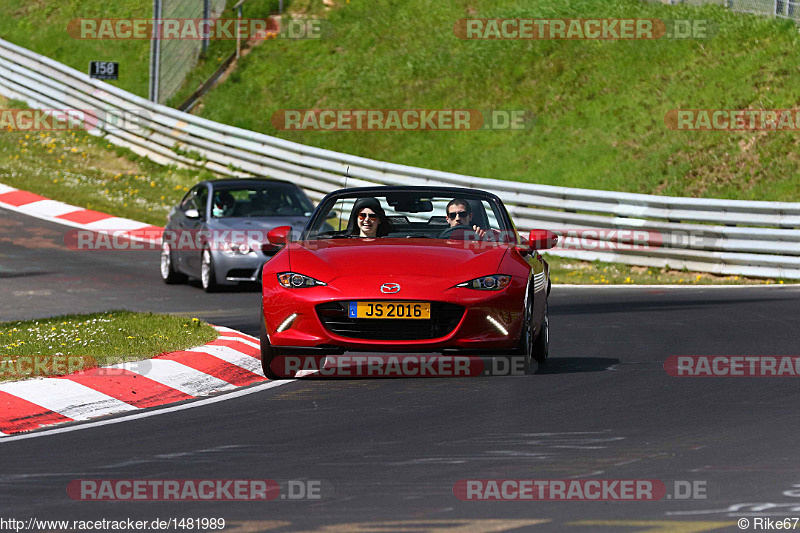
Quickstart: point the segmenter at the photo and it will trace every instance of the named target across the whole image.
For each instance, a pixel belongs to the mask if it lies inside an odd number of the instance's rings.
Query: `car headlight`
[[[456,285],[456,287],[462,287],[480,290],[485,290],[498,291],[503,289],[510,284],[512,277],[509,275],[501,275],[492,275],[478,278]]]
[[[278,280],[281,286],[285,288],[305,288],[317,286],[325,286],[327,284],[311,277],[296,273],[291,272],[277,273]]]
[[[253,252],[253,250],[249,244],[245,243],[221,242],[220,249],[227,255],[233,256],[236,255],[246,255]]]

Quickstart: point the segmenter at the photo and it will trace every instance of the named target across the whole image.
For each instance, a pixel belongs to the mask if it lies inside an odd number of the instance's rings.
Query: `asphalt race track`
[[[573,288],[556,285],[551,294],[551,361],[528,376],[446,379],[300,380],[193,408],[113,424],[0,443],[0,518],[82,520],[225,518],[225,531],[674,531],[738,530],[737,519],[800,517],[800,465],[796,435],[800,398],[799,378],[709,377],[681,378],[668,375],[662,364],[671,355],[798,355],[800,287],[784,286],[729,288]],[[164,286],[158,276],[158,252],[77,252],[63,248],[63,227],[0,209],[0,321],[120,308],[186,314],[257,335],[259,292],[250,289],[207,296],[196,286]],[[315,482],[322,488],[320,499],[230,502],[75,501],[66,494],[69,482],[78,479],[261,479]],[[461,501],[452,492],[457,481],[484,479],[594,479],[663,481],[669,496],[657,501]],[[699,490],[682,500],[681,488],[694,484]]]

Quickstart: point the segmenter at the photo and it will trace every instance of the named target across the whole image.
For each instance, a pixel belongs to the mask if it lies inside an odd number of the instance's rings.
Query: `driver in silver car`
[[[212,215],[217,218],[231,216],[235,207],[235,200],[230,192],[224,190],[218,192],[215,196],[212,209]]]

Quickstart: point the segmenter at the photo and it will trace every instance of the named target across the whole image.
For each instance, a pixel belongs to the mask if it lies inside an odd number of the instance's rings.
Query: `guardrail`
[[[258,176],[291,180],[304,188],[314,200],[345,185],[344,173],[350,167],[347,185],[405,184],[409,185],[444,184],[488,190],[502,197],[519,229],[546,228],[570,236],[551,254],[567,257],[725,274],[800,279],[800,203],[746,201],[671,197],[548,186],[468,176],[389,163],[312,147],[218,123],[160,105],[99,81],[55,61],[0,39],[0,94],[26,101],[33,108],[93,110],[97,121],[95,132],[112,143],[127,147],[158,162],[204,168],[223,176]]]

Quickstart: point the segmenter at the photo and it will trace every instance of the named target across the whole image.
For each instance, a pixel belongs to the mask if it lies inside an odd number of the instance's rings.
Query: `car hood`
[[[297,216],[277,216],[275,217],[267,217],[247,218],[243,217],[229,218],[219,218],[211,219],[207,224],[207,229],[214,232],[218,239],[235,242],[240,242],[247,236],[247,241],[262,243],[267,243],[267,232],[275,227],[286,226],[291,226],[295,232],[300,233],[304,229],[309,217]]]
[[[511,245],[505,244],[433,239],[398,239],[382,238],[373,240],[363,239],[343,239],[304,241],[295,242],[289,245],[289,260],[292,271],[307,275],[327,283],[343,277],[362,277],[366,275],[378,275],[389,276],[393,279],[404,276],[426,277],[443,279],[455,284],[477,277],[496,273],[503,257]]]
[[[230,230],[267,229],[267,230],[281,226],[289,225],[296,229],[302,230],[308,221],[308,217],[298,216],[277,216],[275,217],[261,217],[247,218],[243,217],[229,218],[219,218],[211,219],[207,224],[210,229]]]

